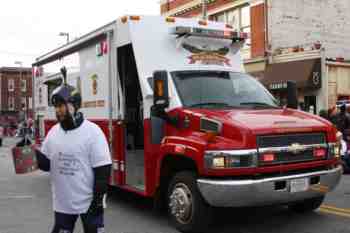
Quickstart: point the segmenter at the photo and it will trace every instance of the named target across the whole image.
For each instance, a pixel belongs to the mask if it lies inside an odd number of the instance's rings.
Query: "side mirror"
[[[298,107],[297,87],[296,82],[292,81],[287,81],[287,107],[290,108],[297,109]]]
[[[169,106],[169,102],[168,83],[168,76],[166,71],[155,71],[153,75],[153,88],[154,92],[153,97],[153,103],[155,108],[159,109],[163,109],[168,107]]]

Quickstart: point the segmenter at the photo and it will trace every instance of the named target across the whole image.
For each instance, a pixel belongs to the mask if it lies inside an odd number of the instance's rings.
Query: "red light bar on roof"
[[[235,41],[243,41],[248,38],[248,34],[246,33],[233,31],[231,30],[222,30],[206,29],[202,28],[190,27],[179,26],[174,28],[173,28],[171,33],[180,36],[189,36],[206,37],[222,39],[229,39]]]

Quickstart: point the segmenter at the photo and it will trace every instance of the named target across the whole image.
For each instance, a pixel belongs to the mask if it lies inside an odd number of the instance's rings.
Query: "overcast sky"
[[[5,66],[16,66],[14,61],[22,61],[25,66],[30,66],[36,57],[41,55],[65,43],[66,41],[65,37],[58,36],[59,32],[69,32],[71,40],[94,29],[112,21],[121,16],[128,14],[159,15],[159,0],[93,0],[89,1],[85,0],[37,0],[33,1],[23,0],[12,0],[1,2],[0,23],[0,67]]]

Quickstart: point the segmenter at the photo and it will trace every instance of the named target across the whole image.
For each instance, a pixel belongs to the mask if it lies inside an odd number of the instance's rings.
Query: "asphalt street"
[[[207,232],[264,233],[276,232],[281,233],[346,233],[350,232],[350,175],[344,175],[341,183],[335,191],[328,195],[323,206],[317,212],[301,215],[290,212],[284,207],[253,208],[239,209],[223,209],[217,210],[215,223]],[[15,175],[10,150],[17,139],[7,138],[4,141],[4,146],[0,148],[0,233],[49,233],[53,222],[53,217],[49,179],[49,175],[40,171],[27,175]],[[113,190],[109,195],[106,213],[106,233],[170,233],[177,232],[169,223],[165,213],[158,213],[153,211],[151,201],[119,190]],[[81,223],[78,221],[76,232],[82,233]]]

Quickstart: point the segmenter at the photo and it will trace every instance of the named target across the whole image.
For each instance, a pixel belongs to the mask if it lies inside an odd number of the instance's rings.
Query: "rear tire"
[[[182,232],[186,233],[203,232],[209,225],[212,219],[211,208],[205,201],[202,197],[197,187],[196,176],[194,172],[188,171],[183,171],[176,174],[171,181],[168,188],[168,194],[167,199],[169,216],[172,222],[177,229]]]
[[[325,197],[323,196],[319,197],[304,200],[301,202],[290,204],[288,206],[289,209],[295,212],[300,213],[310,212],[315,210],[319,208],[323,202]]]

